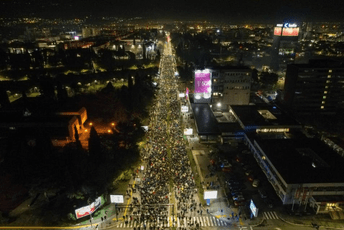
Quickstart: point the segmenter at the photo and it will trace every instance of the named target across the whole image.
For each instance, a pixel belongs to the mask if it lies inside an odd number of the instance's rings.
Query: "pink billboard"
[[[210,72],[200,72],[196,71],[195,74],[195,93],[210,93],[211,91],[211,81]]]

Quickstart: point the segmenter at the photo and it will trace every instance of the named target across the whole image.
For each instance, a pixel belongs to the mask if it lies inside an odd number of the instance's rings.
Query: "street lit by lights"
[[[88,129],[85,129],[85,132],[88,132]]]
[[[94,124],[91,122],[88,124],[91,126]]]
[[[110,124],[113,126],[116,124],[114,123]]]
[[[106,131],[109,133],[112,131],[109,129]]]

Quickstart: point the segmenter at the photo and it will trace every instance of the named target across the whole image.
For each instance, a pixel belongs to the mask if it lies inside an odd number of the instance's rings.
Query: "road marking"
[[[263,214],[266,220],[267,219],[279,219],[278,214],[277,216],[276,212],[264,212]]]

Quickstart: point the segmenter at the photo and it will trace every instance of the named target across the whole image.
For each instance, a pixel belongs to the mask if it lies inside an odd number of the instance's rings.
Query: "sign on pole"
[[[124,199],[123,195],[110,195],[111,204],[112,203],[124,203]]]
[[[208,191],[204,191],[204,198],[205,200],[210,199],[217,199],[217,190],[212,190],[214,191],[209,190]]]

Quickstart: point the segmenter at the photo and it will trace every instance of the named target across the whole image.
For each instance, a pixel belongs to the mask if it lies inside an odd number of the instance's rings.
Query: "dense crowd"
[[[154,229],[155,224],[162,223],[163,226],[167,226],[169,219],[169,215],[174,215],[178,218],[185,218],[186,213],[195,211],[201,206],[194,201],[194,195],[197,191],[193,174],[190,166],[190,162],[186,151],[180,121],[180,101],[178,100],[177,81],[172,67],[173,61],[172,57],[166,56],[164,61],[164,65],[158,83],[159,89],[155,102],[155,106],[150,113],[150,121],[149,130],[146,135],[147,140],[147,144],[145,148],[141,153],[142,160],[146,165],[140,184],[134,187],[136,192],[133,201],[134,208],[131,209],[135,215],[129,218],[134,218],[145,226],[149,223],[150,227]],[[176,226],[175,218],[170,225]],[[170,202],[174,194],[174,202]],[[176,203],[176,207],[171,205]],[[173,212],[177,209],[177,213]],[[190,226],[194,224],[190,222]]]

